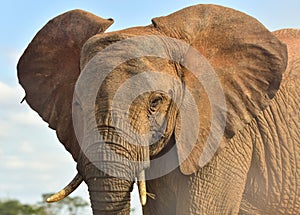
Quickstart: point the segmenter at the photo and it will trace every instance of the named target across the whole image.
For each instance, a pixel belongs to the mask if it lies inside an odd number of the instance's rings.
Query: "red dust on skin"
[[[60,199],[74,189],[82,179],[88,184],[94,214],[119,209],[118,213],[129,214],[130,208],[129,199],[134,177],[139,177],[141,200],[145,214],[212,214],[216,213],[233,214],[244,213],[281,214],[299,214],[300,197],[296,186],[300,184],[299,170],[300,158],[295,152],[299,151],[299,132],[300,122],[297,118],[300,106],[299,78],[300,29],[287,29],[278,31],[273,34],[254,18],[232,9],[214,5],[196,5],[178,11],[169,15],[152,19],[152,24],[108,33],[103,32],[114,22],[110,19],[103,19],[87,12],[79,10],[70,11],[51,20],[34,38],[20,59],[18,65],[18,78],[26,93],[26,101],[56,132],[58,138],[72,155],[75,161],[80,175],[54,199]],[[140,79],[145,88],[163,86],[167,78],[163,77],[154,82],[149,79],[162,76],[151,76],[151,71],[165,72],[179,81],[181,89],[176,111],[165,118],[173,129],[159,153],[171,145],[173,147],[156,160],[151,157],[151,147],[139,147],[126,141],[111,141],[119,138],[109,134],[111,128],[100,132],[97,122],[98,113],[107,111],[105,120],[109,120],[109,125],[113,125],[111,115],[108,110],[115,101],[115,95],[128,78],[132,81],[134,74],[140,74],[142,66],[148,75],[145,82]],[[132,164],[128,159],[123,162],[114,162],[121,174],[129,175],[130,181],[110,176],[92,163],[85,152],[92,151],[96,158],[95,163],[111,163],[114,154],[99,150],[100,146],[109,152],[106,145],[127,157],[133,157],[132,161],[142,163],[129,168],[123,166]],[[165,108],[157,109],[160,99],[151,100],[149,95],[149,102],[141,104],[141,108],[148,103],[150,109],[135,119],[130,114],[128,125],[145,124],[145,130],[136,129],[136,134],[148,134],[151,123],[148,117],[151,112],[158,113],[156,119],[152,121],[162,125],[159,115],[164,116]],[[96,145],[86,142],[90,132],[102,136],[103,144]],[[175,168],[159,177],[150,177],[169,168],[168,158],[176,164]],[[99,92],[100,85],[105,78],[112,88]],[[127,100],[129,107],[139,106],[136,96]],[[120,95],[133,96],[136,90],[120,91]],[[155,194],[155,200],[146,199],[147,192]],[[108,93],[107,100],[98,101],[96,96],[105,98],[104,94]],[[144,98],[146,91],[138,90],[138,94]],[[122,63],[118,74],[113,71]],[[221,143],[222,149],[215,154]],[[83,120],[74,120],[74,112],[77,118]],[[98,151],[90,150],[98,146]],[[79,91],[74,94],[75,86]],[[111,167],[107,171],[114,173]],[[108,199],[117,201],[104,202]],[[224,98],[224,102],[216,103]],[[132,153],[132,148],[138,149]],[[84,101],[97,101],[90,103]]]

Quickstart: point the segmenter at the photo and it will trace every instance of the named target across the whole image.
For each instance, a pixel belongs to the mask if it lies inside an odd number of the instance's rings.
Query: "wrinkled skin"
[[[153,19],[151,25],[103,33],[114,21],[103,19],[82,11],[71,11],[52,20],[37,34],[21,58],[18,65],[18,77],[26,92],[26,101],[57,133],[58,138],[72,155],[77,164],[78,171],[88,186],[94,214],[130,214],[130,195],[134,179],[142,170],[146,169],[146,177],[169,166],[168,162],[158,163],[155,159],[170,154],[177,167],[163,175],[147,180],[147,192],[155,194],[155,199],[148,198],[147,203],[142,209],[145,214],[300,214],[300,170],[299,117],[300,91],[298,86],[300,73],[300,30],[288,29],[271,33],[256,20],[240,12],[214,5],[196,5],[167,16]],[[107,75],[101,85],[97,86],[97,77],[103,76],[102,68],[112,64],[120,57],[140,52],[139,46],[133,43],[111,49],[110,55],[96,55],[106,48],[125,40],[148,35],[154,36],[144,40],[142,50],[159,51],[160,57],[144,56],[123,62]],[[226,117],[213,122],[212,96],[220,100],[218,91],[212,94],[194,77],[211,70],[216,73],[224,94],[226,105],[217,110],[225,110]],[[188,50],[166,38],[175,38],[191,46],[204,56],[196,71],[191,71],[183,66],[185,62],[192,63]],[[224,126],[218,152],[206,153],[206,147],[213,148],[218,140],[207,141],[210,128],[220,129],[223,121]],[[153,71],[154,76],[146,76],[128,84],[115,107],[114,98],[125,82],[149,71]],[[199,116],[189,111],[185,101],[188,91],[192,94]],[[199,128],[192,123],[181,125],[182,121],[177,117],[187,112],[188,122],[196,118],[199,122]],[[142,89],[152,89],[130,100],[130,95]],[[144,134],[151,134],[146,138],[152,145],[143,145],[143,139],[136,138]],[[89,138],[96,131],[102,140],[91,142]],[[195,126],[199,129],[195,144],[191,143],[189,137],[195,135]],[[97,90],[94,104],[89,102],[94,86]],[[94,78],[80,78],[92,71],[97,71]],[[115,162],[115,154],[130,162]],[[209,86],[213,86],[213,80],[205,79]],[[95,118],[96,128],[91,122]],[[183,132],[187,138],[181,138]]]
[[[289,61],[279,90],[267,109],[262,112],[245,127],[242,132],[233,137],[229,143],[209,164],[192,176],[183,176],[178,169],[165,177],[148,182],[150,191],[157,194],[158,199],[150,200],[145,210],[149,214],[274,214],[299,214],[299,160],[300,145],[299,140],[299,110],[300,90],[295,86],[300,80],[300,30],[287,29],[274,32],[276,36],[288,45]],[[201,210],[198,205],[202,205]],[[176,208],[172,207],[177,204]]]

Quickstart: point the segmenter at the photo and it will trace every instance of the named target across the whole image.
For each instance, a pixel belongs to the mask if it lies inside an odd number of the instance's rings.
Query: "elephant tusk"
[[[138,186],[140,198],[140,201],[143,207],[144,205],[145,207],[147,200],[146,183],[145,178],[145,172],[143,169],[138,176]]]
[[[46,202],[50,203],[59,201],[63,199],[69,195],[81,184],[83,180],[82,176],[77,173],[76,175],[70,183],[64,188],[60,191],[46,199]]]

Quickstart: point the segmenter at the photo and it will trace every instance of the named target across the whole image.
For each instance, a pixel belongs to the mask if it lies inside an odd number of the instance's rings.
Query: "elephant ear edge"
[[[214,5],[202,5],[200,4],[183,9],[167,16],[152,19],[152,25],[161,32],[170,37],[183,40],[197,50],[207,59],[218,77],[224,93],[226,102],[226,107],[218,107],[222,110],[226,109],[226,124],[222,142],[223,147],[234,135],[242,130],[256,116],[269,105],[270,100],[274,97],[281,83],[282,75],[286,68],[287,64],[287,53],[286,46],[282,43],[257,20],[241,12],[225,7]],[[199,124],[200,130],[196,145],[191,147],[189,142],[180,143],[181,146],[177,147],[181,171],[185,174],[193,174],[203,163],[201,158],[209,134],[208,130],[213,130],[212,126],[218,126],[214,129],[218,130],[220,125],[209,120],[205,120]],[[211,110],[209,102],[200,102],[206,93],[192,86],[200,85],[195,78],[189,78],[185,83],[189,85],[193,95],[198,103],[198,113],[201,114],[203,110]],[[185,150],[193,148],[189,153]],[[208,157],[213,157],[212,152]],[[203,72],[200,68],[197,72]]]
[[[80,149],[73,127],[72,116],[72,107],[73,93],[76,81],[80,73],[80,55],[81,49],[84,44],[89,38],[98,33],[102,33],[113,23],[113,19],[104,19],[83,10],[72,10],[56,17],[49,21],[36,35],[28,46],[19,60],[17,67],[19,82],[24,89],[26,94],[25,98],[28,105],[40,115],[44,121],[48,123],[50,128],[55,129],[59,140],[72,155],[76,162],[80,151]]]

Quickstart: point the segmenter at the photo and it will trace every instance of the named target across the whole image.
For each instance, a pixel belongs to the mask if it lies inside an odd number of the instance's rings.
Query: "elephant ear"
[[[226,110],[225,130],[222,139],[222,143],[225,144],[238,132],[242,130],[250,121],[266,108],[278,89],[282,78],[282,74],[285,70],[287,62],[287,54],[286,47],[261,24],[255,19],[243,13],[231,9],[213,5],[196,5],[176,12],[168,16],[156,18],[152,20],[153,26],[165,35],[183,40],[189,44],[205,57],[213,69],[222,87],[226,103],[226,107],[219,107],[219,110]],[[210,131],[215,130],[217,131],[223,126],[208,119],[212,115],[211,108],[214,104],[209,103],[213,100],[207,94],[201,86],[201,83],[197,83],[195,76],[201,76],[205,69],[198,68],[192,71],[194,75],[185,75],[185,81],[188,88],[191,92],[197,104],[200,117],[199,131],[199,135],[195,146],[188,142],[181,142],[177,148],[179,157],[181,171],[185,174],[190,174],[194,172],[201,166],[205,165],[213,155],[216,150],[209,150],[205,152],[205,148],[212,149],[219,144],[215,142],[207,140]],[[175,132],[180,132],[181,127],[177,125]],[[216,96],[221,92],[215,92]],[[180,111],[186,111],[184,108]],[[195,129],[187,129],[192,131]]]
[[[80,73],[80,54],[83,44],[93,35],[103,32],[113,23],[112,19],[103,19],[85,11],[77,10],[73,10],[56,17],[50,21],[38,32],[21,57],[18,64],[18,75],[19,81],[26,93],[25,99],[32,109],[33,109],[48,123],[50,128],[55,129],[59,140],[72,155],[76,161],[80,150],[74,131],[72,120],[72,103],[74,87],[77,79]]]

